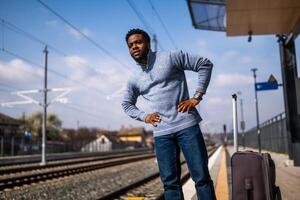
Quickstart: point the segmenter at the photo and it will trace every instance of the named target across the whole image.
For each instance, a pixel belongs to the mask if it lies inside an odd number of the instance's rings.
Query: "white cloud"
[[[118,91],[125,86],[127,79],[129,76],[130,72],[120,71],[116,63],[110,60],[108,61],[104,59],[99,60],[93,59],[89,59],[76,55],[69,56],[62,58],[63,62],[69,69],[68,75],[69,79],[75,80],[78,82],[82,82],[81,89],[86,89],[87,87],[91,88],[95,88],[97,90],[102,92],[105,99],[107,95],[120,96]],[[75,84],[70,82],[69,82],[69,84]]]
[[[220,88],[227,87],[233,87],[239,85],[239,86],[243,86],[253,84],[253,78],[251,75],[235,74],[220,74],[213,80],[214,82],[215,87],[222,87]]]
[[[87,65],[88,61],[87,63],[87,60],[82,57],[74,55],[75,56],[68,56],[64,57],[64,61],[66,65],[67,63],[67,66],[74,68],[74,69],[84,65]]]
[[[56,20],[48,20],[50,21],[46,21],[45,24],[47,27],[54,28],[58,26],[58,21]]]
[[[0,61],[0,80],[9,82],[22,82],[29,81],[38,77],[42,77],[43,71],[42,69],[37,69],[19,59],[13,59],[12,61],[6,62]]]
[[[70,27],[67,27],[67,31],[69,34],[77,39],[81,39],[83,37],[81,33],[80,33],[76,30]],[[89,37],[93,36],[94,34],[92,31],[86,28],[84,28],[80,30],[82,33]]]
[[[231,51],[233,50],[229,51],[228,51],[224,53],[221,57],[221,62],[223,62],[223,63],[236,61],[238,58],[238,53],[235,51]]]
[[[220,58],[221,65],[227,65],[229,64],[230,66],[241,65],[248,65],[253,64],[254,61],[252,57],[247,55],[244,55],[239,52],[232,50],[230,50],[222,54],[222,56]]]
[[[207,46],[207,41],[202,39],[198,39],[196,43],[199,50],[197,51],[197,55],[198,53],[199,55],[207,58],[213,61],[216,60],[217,56],[212,50],[211,51],[208,45]]]
[[[253,61],[252,57],[248,56],[243,56],[238,60],[238,64],[247,65],[249,65],[253,63]]]

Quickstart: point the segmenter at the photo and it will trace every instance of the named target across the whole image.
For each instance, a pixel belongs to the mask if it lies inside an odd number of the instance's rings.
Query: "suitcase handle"
[[[252,178],[248,177],[244,179],[244,188],[246,192],[246,193],[245,197],[246,196],[245,200],[250,200],[251,198],[250,199],[251,195],[251,190],[253,190],[253,183]]]

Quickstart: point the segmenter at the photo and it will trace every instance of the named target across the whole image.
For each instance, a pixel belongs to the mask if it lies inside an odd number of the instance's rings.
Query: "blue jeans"
[[[213,182],[211,179],[208,168],[208,157],[206,148],[202,134],[198,124],[196,125],[177,132],[171,134],[160,136],[154,138],[156,153],[159,169],[161,179],[164,186],[164,192],[165,200],[179,200],[184,199],[182,189],[180,182],[181,169],[180,160],[180,148],[182,151],[188,166],[189,171],[191,175],[193,182],[194,180],[198,199],[205,200],[216,200]]]

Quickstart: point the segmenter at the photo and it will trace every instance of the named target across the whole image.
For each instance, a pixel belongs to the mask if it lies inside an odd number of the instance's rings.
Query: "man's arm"
[[[131,118],[148,123],[153,124],[151,125],[156,126],[155,122],[156,123],[159,123],[161,120],[160,115],[156,113],[146,114],[145,112],[141,111],[137,108],[135,104],[136,104],[138,96],[140,95],[138,89],[134,87],[134,86],[132,83],[128,82],[127,87],[125,91],[124,97],[122,103],[123,110],[124,110],[126,114],[130,116]]]
[[[183,51],[178,51],[180,52],[172,52],[171,57],[173,63],[178,69],[183,70],[190,70],[194,71],[198,73],[198,81],[196,91],[200,93],[205,94],[205,93],[210,81],[213,65],[211,61],[209,59],[199,56],[182,52]]]
[[[180,102],[177,106],[178,111],[180,112],[184,112],[188,111],[193,107],[194,107],[199,104],[199,103],[202,99],[202,97],[205,93],[209,83],[210,82],[211,74],[213,66],[212,62],[206,58],[204,58],[200,56],[192,55],[181,51],[179,52],[174,52],[171,56],[173,64],[179,69],[182,70],[191,70],[197,72],[198,72],[198,81],[196,91],[193,97],[187,100]]]
[[[124,94],[122,102],[122,107],[125,113],[132,118],[144,122],[147,115],[145,112],[139,110],[136,106],[137,99],[140,94],[139,93],[138,89],[130,82],[128,82],[127,87]]]

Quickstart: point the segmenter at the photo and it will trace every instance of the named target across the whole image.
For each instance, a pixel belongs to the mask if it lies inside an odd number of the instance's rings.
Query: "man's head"
[[[126,40],[129,50],[130,53],[133,59],[137,62],[142,64],[146,64],[147,62],[147,56],[150,49],[150,38],[148,34],[144,31],[140,29],[131,29],[126,35]]]

